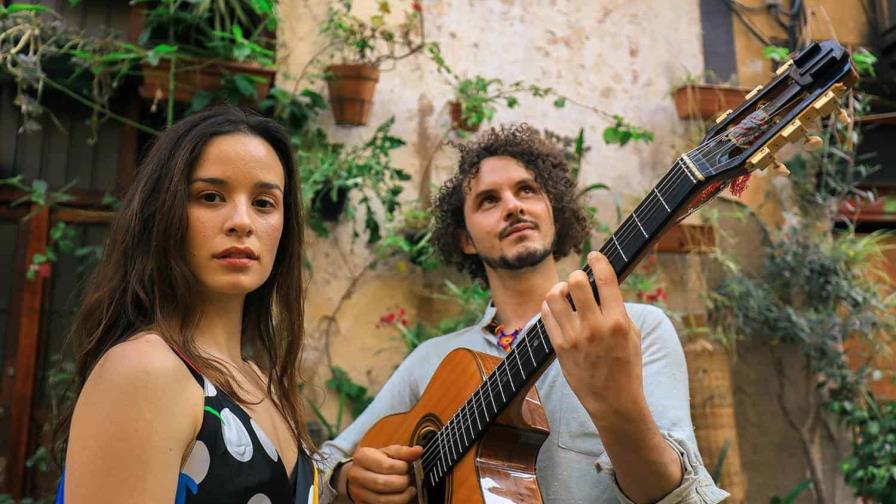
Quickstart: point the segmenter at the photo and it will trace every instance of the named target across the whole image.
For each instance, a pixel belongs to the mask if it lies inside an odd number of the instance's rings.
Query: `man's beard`
[[[483,263],[493,269],[518,270],[538,265],[548,257],[552,252],[553,247],[545,247],[526,250],[512,257],[502,254],[497,257],[490,257],[480,254],[479,257]]]

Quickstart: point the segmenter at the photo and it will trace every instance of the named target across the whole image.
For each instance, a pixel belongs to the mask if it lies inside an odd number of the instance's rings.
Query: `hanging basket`
[[[684,119],[713,119],[723,112],[737,108],[745,99],[748,89],[737,87],[708,84],[691,84],[678,88],[673,93],[673,98],[679,118]]]
[[[356,126],[367,124],[370,111],[372,107],[375,88],[379,78],[379,69],[363,64],[343,64],[327,66],[326,71],[329,76],[328,80],[329,100],[336,124]]]
[[[212,91],[221,87],[222,78],[226,75],[237,74],[253,77],[257,98],[262,99],[267,95],[276,75],[276,69],[266,68],[254,63],[231,61],[216,61],[197,59],[195,60],[178,60],[179,67],[175,67],[175,79],[174,96],[176,101],[182,102],[190,100],[197,91]],[[143,82],[139,89],[141,97],[152,100],[157,99],[166,99],[169,91],[169,77],[170,61],[162,60],[155,67],[146,63],[141,64],[141,71]]]
[[[698,445],[708,470],[713,471],[720,460],[722,461],[719,486],[730,493],[732,504],[743,504],[746,500],[746,479],[742,469],[734,407],[734,400],[731,379],[730,357],[723,347],[706,339],[698,339],[683,346],[687,363],[691,401],[691,413]],[[685,317],[685,325],[692,328],[705,327],[703,317],[690,315]]]
[[[452,101],[450,104],[450,113],[453,128],[473,133],[477,132],[480,128],[481,122],[474,125],[471,125],[464,120],[462,116],[462,104],[457,101]]]

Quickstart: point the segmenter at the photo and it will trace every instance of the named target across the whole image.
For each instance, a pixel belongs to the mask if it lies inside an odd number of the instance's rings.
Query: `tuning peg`
[[[847,111],[841,108],[837,114],[837,119],[842,125],[848,126],[853,121]]]
[[[804,144],[804,148],[808,151],[813,151],[818,149],[823,146],[823,140],[819,136],[811,135],[813,136],[808,136]]]
[[[790,175],[790,171],[782,162],[778,161],[775,164],[774,168],[773,168],[776,173],[782,176],[788,176]]]

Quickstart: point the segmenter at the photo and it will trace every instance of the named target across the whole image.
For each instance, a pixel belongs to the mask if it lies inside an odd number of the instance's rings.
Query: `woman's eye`
[[[255,201],[255,205],[261,208],[268,209],[275,208],[275,205],[276,206],[274,202],[268,199],[259,199]]]
[[[199,198],[204,202],[210,203],[214,203],[222,199],[220,195],[216,193],[210,192],[200,194]]]

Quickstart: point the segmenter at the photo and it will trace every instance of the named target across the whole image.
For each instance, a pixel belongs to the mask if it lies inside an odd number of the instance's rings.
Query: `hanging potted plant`
[[[453,87],[453,99],[448,103],[452,129],[470,133],[478,131],[482,123],[493,118],[500,104],[512,109],[519,105],[518,95],[527,94],[538,98],[553,97],[555,106],[560,109],[566,105],[566,99],[556,94],[552,88],[539,86],[519,81],[507,83],[500,79],[476,75],[469,77],[462,77],[453,71],[446,63],[437,44],[433,43],[427,45],[427,53],[436,65],[439,72],[446,77]]]
[[[441,263],[431,241],[432,233],[430,226],[432,219],[432,214],[429,209],[411,208],[402,212],[399,218],[390,225],[386,234],[375,250],[379,258],[386,260],[393,259],[400,273],[405,273],[408,263],[426,271],[434,270],[439,267]]]
[[[373,97],[380,73],[379,68],[384,61],[397,61],[417,52],[424,47],[423,17],[422,8],[419,2],[411,2],[411,10],[405,12],[404,20],[396,26],[387,25],[386,18],[392,11],[389,1],[380,1],[377,12],[365,21],[351,13],[351,1],[346,0],[331,6],[320,31],[331,40],[328,49],[336,54],[341,63],[328,65],[325,70],[330,102],[336,124],[354,126],[367,124],[373,101]]]
[[[381,240],[380,224],[377,216],[382,215],[389,222],[400,207],[399,196],[403,189],[402,182],[409,180],[410,175],[392,164],[391,151],[406,144],[403,140],[390,134],[390,130],[394,122],[394,118],[382,123],[367,142],[350,148],[328,141],[322,131],[318,130],[302,140],[296,151],[303,199],[306,203],[305,213],[309,227],[320,236],[325,237],[329,235],[328,223],[346,219],[355,222],[355,213],[358,208],[364,209],[364,227],[367,233],[367,244],[375,244]],[[356,237],[361,234],[356,228],[352,233]],[[347,204],[350,197],[354,203]]]
[[[141,63],[143,82],[139,89],[141,96],[150,100],[188,101],[200,94],[199,100],[207,104],[210,95],[219,94],[222,87],[233,87],[239,96],[249,101],[255,101],[266,96],[276,75],[272,35],[277,22],[273,3],[242,0],[226,0],[219,2],[191,2],[184,0],[162,0],[154,3],[152,8],[142,8],[143,31],[139,39],[139,44],[155,46],[155,54]]]
[[[678,117],[682,119],[697,119],[708,120],[714,118],[723,112],[737,108],[744,101],[749,89],[734,86],[691,82],[675,89],[672,94]]]

